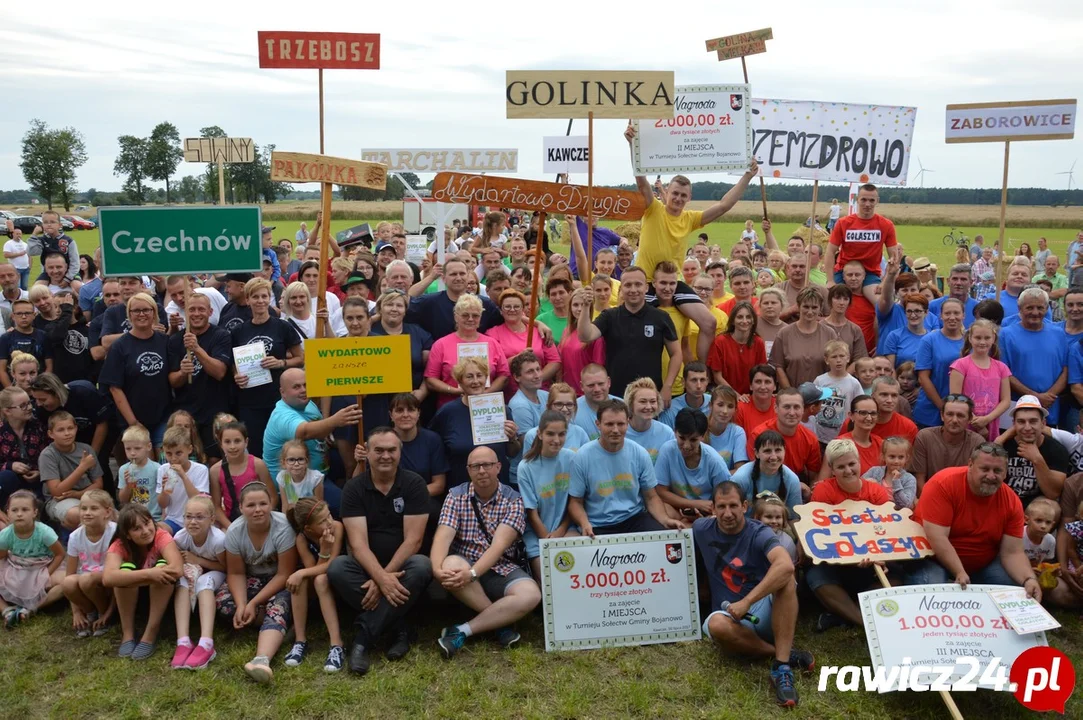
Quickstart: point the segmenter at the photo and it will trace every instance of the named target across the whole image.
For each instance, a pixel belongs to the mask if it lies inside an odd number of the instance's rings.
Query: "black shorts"
[[[594,530],[597,535],[602,535],[632,533],[655,532],[665,530],[663,526],[651,515],[646,510],[632,517],[613,525],[603,526],[594,526]]]
[[[685,304],[702,303],[702,301],[692,288],[679,279],[674,296],[674,306],[679,307]],[[649,283],[647,293],[645,297],[646,302],[653,306],[657,306],[658,302],[653,285],[653,283]]]
[[[211,423],[197,423],[200,440],[203,445],[204,453],[206,457],[212,457],[221,459],[223,455],[216,438],[214,434],[213,425],[213,419]]]
[[[504,577],[492,570],[487,571],[478,578],[478,582],[491,602],[496,602],[505,596],[508,588],[519,582],[533,579],[522,568],[517,568]]]

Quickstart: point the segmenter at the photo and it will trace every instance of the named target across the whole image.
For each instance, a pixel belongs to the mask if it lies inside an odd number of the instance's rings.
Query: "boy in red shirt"
[[[875,212],[878,202],[878,191],[875,185],[865,183],[859,190],[857,201],[857,213],[842,218],[834,226],[827,249],[825,266],[833,271],[833,277],[828,277],[828,286],[843,282],[843,269],[849,261],[860,261],[866,272],[861,292],[866,300],[875,307],[877,303],[876,286],[880,284],[882,258],[884,247],[888,248],[891,259],[899,263],[900,252],[893,223]]]

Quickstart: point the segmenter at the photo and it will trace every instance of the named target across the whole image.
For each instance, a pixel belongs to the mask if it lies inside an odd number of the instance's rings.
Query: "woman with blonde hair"
[[[491,368],[487,392],[501,392],[511,374],[507,359],[499,343],[478,331],[483,313],[483,304],[477,296],[470,294],[460,296],[454,307],[455,331],[439,339],[433,344],[424,375],[429,389],[438,394],[438,406],[442,406],[463,394],[454,375],[454,369],[462,358],[471,355],[482,357],[487,366],[487,378]]]
[[[641,377],[628,384],[624,394],[624,400],[631,413],[625,440],[638,444],[647,450],[653,463],[657,458],[659,450],[667,442],[674,439],[674,433],[670,427],[655,419],[661,410],[661,396],[652,378]]]
[[[305,340],[316,337],[317,326],[320,321],[318,312],[313,312],[311,305],[311,296],[306,285],[299,281],[292,282],[283,290],[281,298],[281,308],[282,318],[293,327],[301,337],[303,346]],[[325,336],[342,337],[346,335],[346,329],[342,322],[342,311],[339,310],[329,316],[329,321],[325,328]]]

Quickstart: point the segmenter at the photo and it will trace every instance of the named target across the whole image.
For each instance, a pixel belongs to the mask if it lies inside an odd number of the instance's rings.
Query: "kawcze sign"
[[[380,34],[370,34],[328,32],[258,31],[259,68],[306,69],[380,69]]]

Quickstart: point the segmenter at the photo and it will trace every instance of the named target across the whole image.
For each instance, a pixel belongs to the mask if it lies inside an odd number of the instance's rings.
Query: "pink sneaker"
[[[177,645],[171,664],[172,669],[184,669],[186,666],[186,662],[193,651],[193,646],[189,645],[187,646]]]
[[[212,648],[211,650],[207,650],[202,647],[197,645],[188,656],[184,664],[185,668],[194,670],[205,668],[216,656],[216,651]]]

